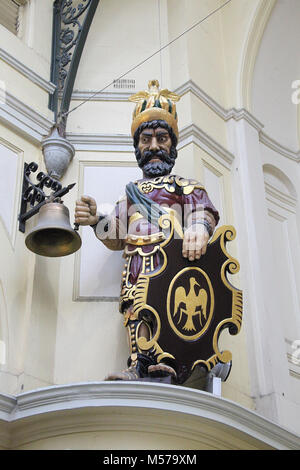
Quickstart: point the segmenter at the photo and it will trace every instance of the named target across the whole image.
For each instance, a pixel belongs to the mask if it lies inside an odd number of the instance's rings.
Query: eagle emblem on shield
[[[171,365],[177,373],[177,383],[182,384],[188,379],[197,367],[203,367],[209,372],[218,362],[225,363],[231,361],[232,355],[230,351],[220,351],[218,343],[219,337],[222,331],[228,327],[230,335],[236,335],[241,329],[243,304],[242,291],[234,287],[228,279],[228,275],[236,274],[239,270],[239,263],[227,251],[226,246],[228,242],[234,240],[236,232],[233,226],[221,226],[215,232],[207,247],[206,254],[191,263],[185,258],[177,255],[181,253],[182,237],[169,236],[160,248],[163,259],[162,266],[155,272],[150,275],[141,274],[138,280],[134,302],[134,309],[139,318],[144,319],[153,325],[153,336],[148,340],[142,337],[138,341],[139,347],[145,351],[151,351],[155,356],[158,363],[162,361]]]

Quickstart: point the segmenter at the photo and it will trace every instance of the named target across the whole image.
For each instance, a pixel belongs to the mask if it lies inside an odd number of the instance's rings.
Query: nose
[[[155,152],[153,151],[158,151],[159,149],[159,147],[157,139],[155,136],[153,136],[150,143],[150,148],[149,146],[150,151]]]

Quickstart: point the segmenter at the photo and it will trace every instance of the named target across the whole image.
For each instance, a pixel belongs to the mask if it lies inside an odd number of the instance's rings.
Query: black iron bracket
[[[74,187],[76,183],[71,184],[63,188],[61,183],[56,180],[49,175],[42,172],[39,172],[36,176],[37,182],[33,183],[30,178],[31,173],[35,173],[38,169],[38,163],[32,162],[28,164],[24,162],[24,169],[21,204],[19,218],[19,229],[23,234],[25,231],[25,224],[27,219],[38,213],[41,207],[50,200],[53,201],[58,200],[70,191]],[[47,195],[44,190],[45,187],[53,191]],[[30,208],[28,211],[28,204]]]
[[[57,126],[62,135],[65,131],[67,115],[69,108],[75,80],[81,57],[88,33],[98,5],[100,0],[55,0],[53,6],[53,29],[52,50],[51,73],[51,82],[56,85],[56,89],[49,99],[49,107],[54,113]]]

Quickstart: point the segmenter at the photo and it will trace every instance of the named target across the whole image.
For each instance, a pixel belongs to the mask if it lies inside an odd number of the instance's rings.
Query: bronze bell
[[[69,209],[61,203],[57,202],[50,202],[43,205],[39,211],[39,216],[37,225],[29,233],[26,238],[25,243],[28,249],[39,255],[50,257],[56,257],[65,256],[74,253],[80,248],[82,243],[79,234],[71,227],[69,217]]]

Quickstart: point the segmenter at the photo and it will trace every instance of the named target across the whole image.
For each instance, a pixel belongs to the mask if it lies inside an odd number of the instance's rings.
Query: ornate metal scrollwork
[[[61,18],[64,26],[61,30],[60,37],[60,47],[61,51],[60,55],[59,78],[59,90],[62,91],[64,87],[65,82],[68,72],[68,66],[72,59],[72,50],[78,43],[82,30],[82,26],[79,20],[91,3],[91,0],[83,0],[83,3],[79,3],[75,8],[73,0],[63,0],[61,8]]]
[[[75,183],[69,185],[63,188],[61,183],[55,179],[50,175],[40,171],[36,176],[37,183],[32,182],[30,178],[31,173],[35,173],[39,166],[34,162],[28,163],[30,164],[24,163],[24,172],[22,194],[21,207],[19,217],[19,230],[24,233],[25,231],[25,221],[36,214],[39,210],[49,199],[54,201],[59,199],[70,191],[74,187]],[[45,192],[45,188],[51,189],[51,193],[47,195]],[[30,205],[30,209],[27,211],[28,204]]]
[[[63,135],[66,123],[66,113],[68,112],[75,79],[86,38],[96,10],[99,0],[55,0],[54,5],[53,28],[51,80],[57,87],[56,91],[50,98],[49,107],[55,112],[55,120],[58,121],[60,132]],[[59,98],[61,98],[59,107]]]
[[[53,179],[48,175],[40,171],[35,178],[40,182],[36,184],[34,184],[31,182],[29,177],[31,172],[37,171],[38,166],[34,161],[29,164],[25,164],[24,173],[24,177],[26,181],[27,185],[27,189],[23,192],[23,199],[28,202],[33,207],[36,202],[39,203],[43,201],[46,196],[43,189],[44,187],[51,188],[54,193],[62,188],[62,186],[58,181]]]

